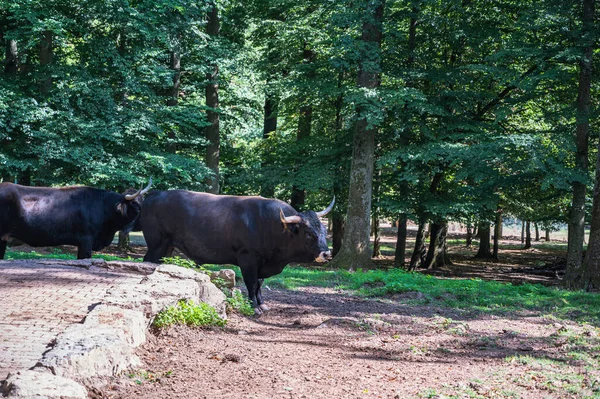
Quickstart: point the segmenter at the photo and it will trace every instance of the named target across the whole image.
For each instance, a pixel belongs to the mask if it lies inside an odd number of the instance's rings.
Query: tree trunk
[[[277,117],[278,99],[276,95],[270,92],[267,92],[265,97],[264,112],[263,135],[263,140],[267,140],[273,135],[277,128]],[[264,197],[269,198],[274,197],[274,185],[269,176],[265,176],[265,172],[271,164],[270,154],[267,151],[267,146],[264,146],[265,150],[263,153],[263,158],[261,164],[261,168],[263,171],[263,177],[260,194]]]
[[[494,259],[498,259],[499,247],[499,241],[501,237],[502,223],[502,213],[501,209],[498,209],[496,215],[496,219],[494,229],[493,251],[492,255]]]
[[[540,241],[539,227],[537,223],[538,222],[534,222],[535,236],[535,240],[536,242]]]
[[[473,237],[478,237],[478,227],[476,223],[473,227],[473,233],[472,231]]]
[[[545,241],[548,242],[550,241],[550,231],[551,230],[547,229],[545,231]]]
[[[523,248],[523,249],[527,249],[531,248],[531,230],[530,221],[526,221],[525,236],[525,244]]]
[[[124,253],[131,251],[130,240],[129,234],[124,233],[121,231],[119,231],[118,236],[118,242],[117,247],[119,251],[119,252]]]
[[[475,258],[492,258],[493,256],[490,249],[490,232],[491,228],[490,227],[490,223],[486,222],[480,222],[478,226],[478,236],[480,240],[479,244],[479,248]]]
[[[589,143],[591,86],[593,67],[593,49],[595,45],[594,28],[594,22],[595,4],[594,0],[583,0],[582,25],[583,35],[582,39],[586,44],[579,65],[580,69],[577,108],[575,170],[584,177],[588,172],[588,147]],[[586,264],[582,265],[583,246],[585,233],[584,229],[586,190],[586,182],[578,181],[572,181],[573,197],[568,227],[568,236],[567,263],[564,280],[564,285],[568,288],[587,288],[590,282],[584,275],[588,276],[587,268],[594,263],[595,252],[590,254],[590,245],[588,245],[588,251],[586,257]],[[594,210],[596,205],[597,190],[594,194]],[[596,170],[596,191],[597,189],[598,170]],[[590,234],[590,243],[592,245],[592,239]]]
[[[379,220],[376,212],[375,211],[371,221],[371,232],[373,236],[373,242],[372,257],[380,257],[381,255],[380,245],[379,224]]]
[[[430,240],[429,247],[425,261],[422,267],[428,269],[437,268],[451,263],[447,256],[447,245],[446,241],[447,229],[447,222],[432,223],[430,229]]]
[[[409,268],[410,271],[415,270],[425,261],[426,250],[425,243],[425,222],[420,222],[418,226],[414,249],[412,254],[410,263]]]
[[[348,207],[342,247],[333,262],[333,266],[344,267],[352,270],[362,267],[367,267],[371,265],[369,246],[369,236],[372,188],[375,142],[374,138],[376,128],[368,123],[363,105],[359,104],[356,109],[358,118],[355,124],[352,159],[350,175]],[[381,44],[384,1],[382,0],[372,9],[373,14],[362,25],[362,41],[365,47],[369,52],[376,51],[376,55],[371,54],[361,63],[357,78],[357,88],[375,89],[379,84],[379,53]]]
[[[467,231],[466,236],[466,248],[471,248],[472,244],[473,235],[472,226],[470,223],[467,223],[466,228]]]
[[[522,220],[521,238],[521,243],[524,244],[525,242],[525,222],[526,221]]]
[[[313,108],[312,103],[310,98],[305,98],[300,108],[296,141],[300,148],[297,155],[295,168],[296,172],[304,162],[306,155],[304,148],[305,141],[311,134]],[[292,187],[291,202],[291,206],[298,210],[303,210],[305,199],[305,189],[300,187],[296,184]],[[304,41],[303,58],[304,65],[309,65],[315,62],[315,54],[312,50],[308,49],[306,41]],[[306,79],[311,82],[314,78],[313,73],[309,70],[306,75]]]
[[[212,65],[212,72],[207,74],[207,78],[208,82],[205,89],[206,95],[206,105],[212,109],[207,111],[207,119],[210,125],[206,127],[206,137],[209,143],[207,146],[205,162],[207,167],[212,171],[213,175],[207,179],[208,188],[207,192],[218,194],[220,189],[219,187],[220,181],[219,169],[220,147],[220,139],[219,116],[217,109],[219,106],[218,86],[219,72],[218,65]],[[217,5],[213,3],[208,15],[208,19],[206,29],[207,34],[215,39],[219,36],[219,30],[220,28]]]
[[[343,141],[342,133],[343,123],[342,110],[344,97],[342,92],[343,74],[341,71],[338,75],[338,82],[337,87],[339,92],[334,104],[335,112],[335,138],[337,146],[342,145]],[[332,243],[333,247],[332,254],[335,257],[339,252],[341,248],[344,231],[344,215],[339,211],[340,207],[339,206],[334,208],[332,218],[333,225],[332,238]],[[344,183],[342,179],[344,168],[341,161],[337,158],[335,167],[337,172],[334,177],[333,187],[335,198],[342,198],[342,190]]]
[[[5,74],[14,75],[17,73],[19,65],[18,62],[18,55],[17,44],[16,40],[7,40],[6,43],[5,64],[4,69]]]
[[[300,114],[298,124],[298,128],[296,141],[301,147],[307,138],[310,136],[311,132],[312,117],[313,109],[311,105],[306,105],[300,108]],[[305,190],[297,185],[293,185],[292,189],[290,205],[295,209],[302,212],[305,202]],[[296,171],[304,161],[306,152],[301,149],[298,153],[297,164],[295,168]]]
[[[401,213],[398,220],[398,228],[396,246],[395,250],[394,267],[401,268],[405,267],[406,246],[407,232],[407,214]]]
[[[42,39],[39,45],[39,54],[40,64],[42,68],[44,78],[42,79],[41,88],[41,93],[48,93],[52,86],[52,80],[51,75],[49,72],[49,64],[51,64],[53,59],[53,53],[52,49],[53,43],[53,31],[44,31]]]

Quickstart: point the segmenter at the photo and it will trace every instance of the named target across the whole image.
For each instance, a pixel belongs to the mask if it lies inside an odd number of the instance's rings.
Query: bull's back
[[[157,193],[145,199],[142,209],[141,225],[149,246],[169,245],[178,248],[198,263],[237,264],[240,252],[257,249],[261,233],[261,225],[259,221],[262,215],[261,208],[266,200],[259,197],[222,196],[204,193],[198,193],[181,190],[172,190]]]
[[[77,245],[76,235],[86,232],[81,231],[82,227],[87,225],[87,210],[82,206],[77,206],[77,197],[84,193],[75,189],[67,190],[44,188],[28,187],[2,183],[0,187],[0,205],[5,209],[1,216],[1,227],[3,236],[7,234],[23,241],[32,246],[49,246],[66,244]],[[95,204],[90,204],[91,208]]]

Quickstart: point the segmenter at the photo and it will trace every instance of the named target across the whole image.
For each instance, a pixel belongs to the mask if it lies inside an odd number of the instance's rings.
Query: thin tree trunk
[[[473,227],[473,233],[472,231],[473,237],[478,237],[478,233],[479,233],[478,229],[478,225],[476,223]]]
[[[130,240],[129,234],[124,233],[121,231],[119,231],[118,236],[118,242],[117,246],[118,250],[122,253],[126,253],[130,251],[131,251]]]
[[[501,209],[498,209],[496,215],[496,219],[494,229],[493,251],[492,255],[494,259],[498,259],[499,249],[499,241],[501,237],[502,223],[502,213]]]
[[[358,119],[355,124],[352,161],[350,176],[348,208],[342,248],[333,261],[334,266],[343,267],[353,270],[362,267],[367,267],[371,265],[369,246],[369,221],[371,210],[375,141],[375,127],[370,126],[365,116],[365,109],[360,103],[356,109]],[[360,66],[357,78],[357,88],[375,89],[379,84],[379,50],[381,45],[384,4],[384,0],[377,3],[369,3],[369,7],[374,6],[362,27],[362,41],[365,47],[371,52],[376,48],[377,56],[368,57]]]
[[[475,258],[492,258],[493,256],[490,249],[490,232],[491,228],[490,227],[490,223],[486,222],[480,222],[478,226],[478,235],[480,240],[479,244],[479,248]]]
[[[582,19],[582,25],[583,35],[582,40],[586,41],[586,45],[579,63],[580,69],[577,108],[575,170],[583,176],[588,174],[588,147],[589,143],[591,86],[593,67],[593,50],[596,41],[593,35],[595,6],[594,0],[583,0]],[[590,283],[589,276],[587,269],[595,262],[595,247],[590,254],[590,245],[588,245],[588,251],[586,255],[586,264],[582,266],[583,246],[585,234],[584,228],[586,191],[586,183],[578,180],[572,182],[573,190],[573,197],[568,227],[567,265],[563,284],[568,288],[587,288]],[[594,194],[594,210],[596,205],[597,190]],[[592,244],[592,236],[590,232],[590,244]]]
[[[420,222],[418,226],[414,249],[412,254],[410,263],[409,270],[416,270],[425,260],[426,251],[425,242],[425,222]]]
[[[333,229],[332,234],[332,255],[335,257],[341,249],[344,231],[344,227],[345,221],[344,216],[340,210],[341,206],[338,206],[333,209],[332,216]],[[337,86],[338,90],[338,95],[334,103],[335,113],[335,138],[337,146],[342,145],[343,138],[342,137],[343,120],[342,113],[343,101],[344,97],[342,92],[343,76],[344,78],[342,71],[338,75],[338,82]],[[342,198],[342,188],[344,184],[342,177],[344,168],[341,161],[337,158],[335,168],[337,172],[334,178],[333,187],[335,198]]]
[[[40,64],[44,73],[45,78],[43,78],[41,86],[41,93],[48,93],[52,86],[52,80],[51,76],[49,72],[49,64],[51,64],[53,59],[53,31],[44,31],[42,39],[39,45],[39,54]]]
[[[422,267],[428,269],[438,268],[447,264],[451,264],[447,256],[447,245],[446,241],[447,229],[447,222],[445,222],[432,223],[430,230],[430,240],[429,247],[425,261]]]
[[[521,243],[524,244],[525,242],[525,222],[526,221],[522,220],[521,238]]]
[[[306,152],[303,147],[307,139],[311,134],[313,109],[311,100],[309,98],[304,100],[300,108],[296,141],[300,148],[297,155],[295,168],[296,172],[301,166],[306,156]],[[305,199],[305,189],[300,187],[295,183],[292,188],[291,199],[291,206],[298,210],[303,210]],[[303,58],[304,65],[309,65],[315,62],[315,53],[307,47],[306,41],[304,41]],[[314,77],[314,73],[311,72],[312,66],[306,76],[307,81],[311,81]]]
[[[17,44],[16,40],[6,40],[6,46],[5,61],[4,70],[5,74],[11,75],[15,75],[17,73],[19,65],[18,62],[18,55]]]
[[[301,147],[305,141],[311,134],[312,117],[313,109],[311,105],[308,105],[301,107],[298,125],[297,136],[296,141]],[[292,189],[290,205],[295,209],[300,211],[303,210],[305,199],[305,189],[295,184]],[[302,163],[305,157],[305,151],[301,150],[298,153],[298,163],[295,168],[296,172]]]
[[[394,267],[401,268],[405,267],[406,246],[407,232],[407,214],[401,213],[398,220],[397,227],[398,228],[397,235],[394,263]]]
[[[209,143],[206,150],[206,165],[214,174],[207,180],[208,192],[217,194],[220,190],[219,186],[220,184],[219,164],[220,154],[220,139],[219,116],[217,109],[219,106],[218,86],[219,72],[218,65],[214,64],[211,71],[207,76],[208,82],[206,86],[206,105],[212,109],[207,111],[207,119],[210,125],[206,127],[206,137]],[[220,25],[217,6],[214,2],[208,14],[208,19],[206,29],[208,35],[215,39],[219,36]]]
[[[272,135],[276,132],[277,126],[277,118],[278,98],[273,92],[267,92],[265,97],[264,112],[263,135],[263,140],[265,141],[272,137]],[[265,172],[272,163],[270,154],[266,151],[268,151],[269,146],[264,146],[263,158],[261,164],[261,168],[263,171],[263,178],[260,192],[262,197],[270,198],[274,197],[274,185],[269,176],[265,176]]]
[[[467,231],[466,236],[466,248],[471,248],[472,244],[473,236],[472,226],[471,223],[467,223],[466,228]]]
[[[525,244],[523,248],[523,249],[527,249],[531,248],[531,230],[530,221],[526,221],[525,236]]]
[[[373,246],[372,257],[376,258],[381,256],[379,228],[379,221],[376,211],[373,216],[371,226],[371,230],[373,237]]]
[[[548,242],[550,241],[550,231],[551,230],[547,229],[545,231],[545,241]]]
[[[535,240],[536,242],[540,241],[540,238],[539,227],[537,223],[538,222],[534,222],[535,236]]]

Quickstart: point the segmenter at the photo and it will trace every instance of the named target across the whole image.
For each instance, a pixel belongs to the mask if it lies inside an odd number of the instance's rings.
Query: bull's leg
[[[257,292],[259,288],[258,277],[258,268],[255,263],[254,265],[240,266],[244,282],[248,291],[248,295],[256,314],[260,315],[262,312],[259,307],[257,296]]]
[[[257,302],[259,307],[262,311],[267,311],[271,309],[265,304],[264,303],[262,297],[262,287],[264,280],[265,279],[258,279],[258,281],[256,293]]]
[[[78,246],[78,250],[77,257],[78,259],[82,259],[91,258],[92,252],[92,240],[90,239],[85,239],[80,242]]]
[[[1,240],[0,241],[0,259],[4,259],[5,254],[7,245],[7,241]]]
[[[148,248],[147,252],[144,257],[144,261],[147,262],[157,263],[161,263],[162,258],[170,256],[169,253],[169,244],[162,242],[158,242],[160,243],[152,245],[153,244],[148,243]],[[170,252],[172,253],[172,249]]]

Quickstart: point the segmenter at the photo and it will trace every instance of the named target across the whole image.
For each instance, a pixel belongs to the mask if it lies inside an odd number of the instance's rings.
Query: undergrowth
[[[193,300],[180,300],[176,306],[170,306],[157,314],[153,322],[153,326],[157,328],[161,328],[173,325],[183,325],[204,327],[209,326],[225,326],[226,320],[220,317],[213,307],[205,303],[196,304]]]

